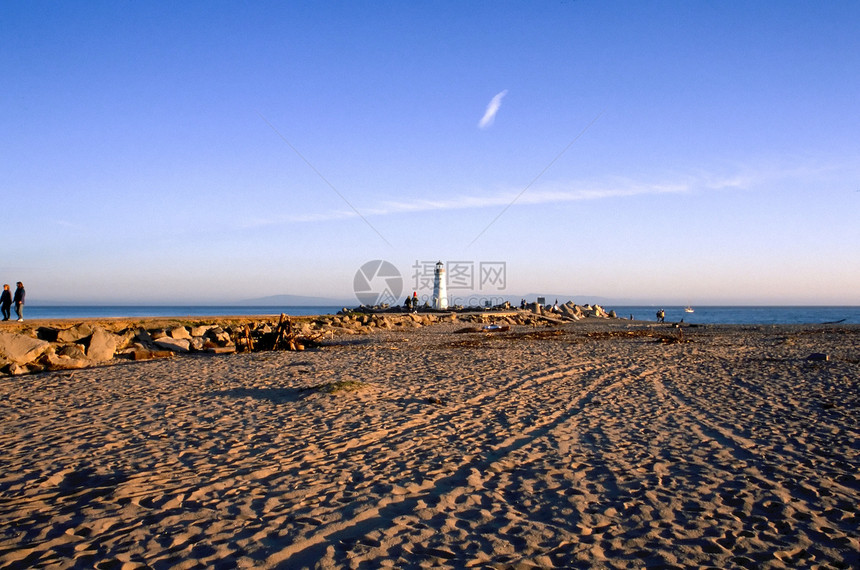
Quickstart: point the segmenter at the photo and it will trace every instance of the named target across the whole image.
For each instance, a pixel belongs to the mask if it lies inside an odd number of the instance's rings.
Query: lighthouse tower
[[[447,309],[448,305],[446,286],[446,276],[443,263],[440,261],[435,265],[434,276],[434,285],[432,301],[432,307],[436,309]]]

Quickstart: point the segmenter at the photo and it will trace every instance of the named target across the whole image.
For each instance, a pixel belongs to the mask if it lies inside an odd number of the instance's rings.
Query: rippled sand
[[[858,567],[860,327],[703,327],[686,329],[680,343],[673,328],[629,327],[622,324],[576,324],[544,329],[514,328],[509,333],[454,334],[457,324],[351,338],[315,351],[204,356],[0,379],[0,567],[194,568],[198,567],[531,568],[679,566],[752,567]],[[324,392],[314,388],[335,381],[353,381],[352,390]],[[812,352],[828,353],[828,361],[806,361]]]

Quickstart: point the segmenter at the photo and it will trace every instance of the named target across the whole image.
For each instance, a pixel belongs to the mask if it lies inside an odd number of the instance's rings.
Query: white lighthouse
[[[443,263],[440,261],[435,265],[434,276],[434,285],[432,301],[432,307],[436,309],[447,309],[448,305],[446,286],[446,276]]]

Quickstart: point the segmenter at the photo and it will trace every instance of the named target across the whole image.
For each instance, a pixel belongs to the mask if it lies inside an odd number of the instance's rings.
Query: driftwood
[[[234,332],[233,337],[237,348],[244,352],[284,350],[301,351],[310,346],[318,346],[324,337],[323,331],[317,334],[303,335],[294,330],[289,316],[282,313],[274,331],[262,332],[253,329],[247,325]]]
[[[251,331],[250,326],[246,325],[244,328],[244,335],[243,340],[245,347],[248,352],[252,352],[254,348],[254,344],[253,340],[251,336]]]
[[[285,336],[292,336],[292,327],[290,318],[283,313],[281,313],[276,331],[275,339],[272,350],[278,350],[282,341]],[[289,337],[285,341],[289,342]]]
[[[301,335],[293,330],[291,320],[289,316],[282,313],[275,332],[271,350],[279,350],[302,351],[308,346],[317,346],[324,337],[322,332],[311,335]]]

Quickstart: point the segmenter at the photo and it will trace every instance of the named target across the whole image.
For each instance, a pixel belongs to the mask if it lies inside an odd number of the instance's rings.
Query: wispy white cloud
[[[750,188],[763,181],[767,176],[743,173],[720,175],[705,172],[671,176],[659,181],[644,181],[619,177],[589,182],[549,183],[540,185],[523,194],[520,189],[507,188],[485,193],[466,193],[430,199],[420,198],[406,200],[384,201],[357,207],[363,216],[378,217],[402,214],[506,207],[515,202],[517,206],[567,203],[650,195],[682,194],[692,192]],[[356,212],[342,209],[325,212],[297,214],[246,221],[244,227],[250,227],[284,223],[306,223],[323,222],[358,218]]]
[[[501,105],[503,97],[507,94],[507,90],[504,90],[493,97],[487,106],[485,113],[479,122],[478,126],[482,129],[486,129],[493,124],[496,115]]]
[[[525,194],[516,201],[518,205],[535,205],[593,200],[648,194],[680,193],[689,191],[691,187],[686,184],[637,184],[630,181],[608,186],[584,186],[577,188],[547,188]],[[410,201],[383,202],[379,207],[366,210],[368,214],[376,216],[430,211],[453,210],[505,206],[509,205],[518,196],[515,190],[506,190],[489,195],[463,195],[433,200],[421,199]]]
[[[412,213],[447,211],[507,206],[516,199],[517,205],[535,205],[605,199],[650,194],[682,193],[690,191],[702,183],[693,181],[685,181],[653,183],[644,183],[623,179],[618,179],[613,181],[590,184],[585,183],[561,186],[557,185],[546,185],[541,189],[535,189],[523,195],[517,199],[518,191],[514,189],[506,189],[486,194],[464,194],[436,199],[417,198],[413,200],[384,201],[377,204],[359,208],[363,215],[375,217]],[[292,215],[281,221],[297,223],[331,221],[358,217],[353,211],[337,210],[326,213]],[[708,180],[708,188],[717,187],[718,183],[714,180]]]

